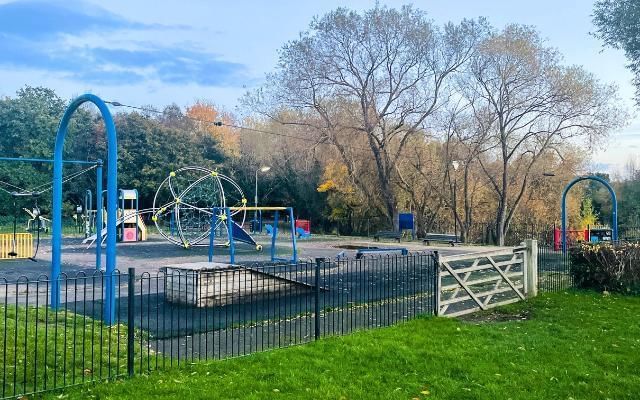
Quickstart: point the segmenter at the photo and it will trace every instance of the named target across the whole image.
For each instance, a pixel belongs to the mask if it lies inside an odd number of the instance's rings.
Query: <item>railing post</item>
[[[135,268],[128,268],[128,296],[127,319],[127,370],[130,377],[134,375],[134,344],[135,342],[134,337],[135,299]]]
[[[525,244],[526,248],[524,264],[525,268],[525,291],[528,297],[533,297],[537,296],[538,290],[538,247],[537,240],[531,239],[526,239]]]
[[[433,251],[434,267],[434,280],[435,298],[433,314],[436,316],[440,316],[441,289],[441,278],[440,269],[441,271],[440,262],[440,256],[438,251]]]
[[[315,258],[315,274],[314,283],[315,287],[314,300],[314,312],[315,320],[314,335],[316,341],[320,338],[320,277],[321,263],[325,260],[322,258]]]

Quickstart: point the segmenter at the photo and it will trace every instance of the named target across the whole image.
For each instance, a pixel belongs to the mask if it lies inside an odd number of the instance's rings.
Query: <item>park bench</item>
[[[390,231],[380,231],[373,235],[374,241],[378,241],[382,238],[392,239],[396,240],[399,244],[402,235],[400,232]]]
[[[368,248],[364,249],[359,249],[356,253],[356,259],[360,259],[362,258],[367,254],[385,253],[394,252],[399,252],[403,255],[408,255],[408,250],[405,248]]]
[[[461,243],[458,235],[449,234],[427,233],[422,240],[424,245],[428,245],[432,242],[442,242],[449,243],[453,247],[457,243]]]

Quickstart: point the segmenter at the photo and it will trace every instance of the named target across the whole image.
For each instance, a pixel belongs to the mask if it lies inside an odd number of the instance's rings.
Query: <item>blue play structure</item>
[[[104,310],[104,320],[106,324],[111,325],[115,322],[115,287],[114,274],[116,267],[116,218],[118,198],[117,187],[117,136],[112,116],[105,102],[93,94],[84,94],[73,100],[66,110],[61,120],[56,137],[54,152],[53,173],[53,186],[52,247],[50,307],[57,310],[60,305],[60,287],[62,232],[62,194],[63,172],[63,156],[64,142],[70,120],[74,112],[84,103],[91,102],[97,106],[105,123],[107,143],[107,229],[106,252],[106,272],[104,286],[105,293]],[[102,168],[98,168],[98,172],[96,193],[102,193]],[[101,254],[101,246],[96,246],[96,267],[100,268]],[[102,226],[101,214],[97,213],[96,226]],[[97,243],[101,243],[101,230],[97,229]],[[101,196],[97,196],[97,202],[101,203]],[[97,204],[97,209],[102,209],[102,204]]]
[[[310,232],[305,231],[303,228],[299,227],[296,228],[296,233],[299,239],[307,239],[311,237],[311,236]]]
[[[243,243],[255,246],[258,246],[256,242],[253,237],[234,221],[232,221],[232,236],[231,236],[234,241]]]
[[[113,119],[105,101],[92,94],[85,94],[74,99],[66,109],[59,126],[56,137],[53,162],[52,229],[51,284],[50,307],[55,310],[60,308],[60,288],[62,245],[62,205],[63,163],[68,162],[63,159],[64,143],[70,120],[75,111],[83,104],[89,102],[97,106],[104,121],[106,131],[107,147],[106,228],[106,268],[103,284],[104,291],[103,318],[106,325],[111,325],[115,322],[116,292],[116,250],[118,207],[119,195],[117,185],[117,136]],[[214,227],[218,225],[218,219],[224,220],[227,231],[226,240],[230,250],[230,262],[235,263],[235,243],[243,243],[255,246],[260,251],[260,246],[243,228],[232,220],[232,211],[242,210],[249,211],[274,211],[274,222],[271,232],[271,261],[297,262],[296,237],[292,207],[243,207],[214,207],[212,211],[209,250],[209,261],[213,260],[216,233]],[[276,240],[278,232],[278,219],[280,210],[287,212],[291,223],[291,235],[292,255],[291,259],[276,258]],[[103,163],[99,160],[91,163],[96,165],[96,194],[103,194]],[[102,229],[98,228],[96,232],[96,269],[100,270],[101,262],[103,233]],[[96,195],[96,228],[102,226],[103,195]],[[172,218],[170,224],[173,232],[175,222]]]
[[[562,212],[562,227],[561,234],[562,250],[565,254],[567,245],[566,236],[567,226],[566,203],[566,197],[570,189],[576,184],[584,180],[593,180],[602,183],[608,190],[611,196],[612,204],[612,221],[611,225],[612,233],[612,239],[614,242],[618,240],[618,229],[617,206],[617,198],[614,190],[610,184],[600,176],[590,176],[578,177],[574,179],[567,185],[563,191],[561,204]]]
[[[228,238],[229,256],[229,263],[234,265],[236,252],[236,242],[239,242],[256,246],[256,249],[261,250],[262,247],[256,243],[252,236],[247,233],[243,228],[233,221],[232,216],[232,211],[242,210],[247,211],[274,211],[274,221],[273,225],[265,225],[265,229],[271,238],[270,259],[273,263],[278,261],[296,263],[297,261],[297,247],[293,213],[293,208],[289,207],[213,207],[212,211],[210,236],[209,237],[209,262],[213,262],[214,256],[214,249],[216,246],[216,231],[213,227],[218,226],[220,222],[224,222],[227,229],[227,235],[220,235]],[[278,232],[279,211],[285,211],[288,213],[291,225],[291,239],[292,257],[289,259],[276,257],[276,243]]]

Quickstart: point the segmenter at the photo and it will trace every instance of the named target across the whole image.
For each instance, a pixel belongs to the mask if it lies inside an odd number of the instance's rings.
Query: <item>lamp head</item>
[[[260,168],[261,173],[262,172],[266,172],[270,170],[272,168],[269,166],[264,166]]]

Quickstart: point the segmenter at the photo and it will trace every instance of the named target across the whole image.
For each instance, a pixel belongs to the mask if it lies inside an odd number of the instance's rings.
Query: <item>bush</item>
[[[611,243],[584,243],[571,250],[571,273],[575,283],[578,287],[627,293],[631,292],[640,293],[640,243],[623,243],[615,245]]]

